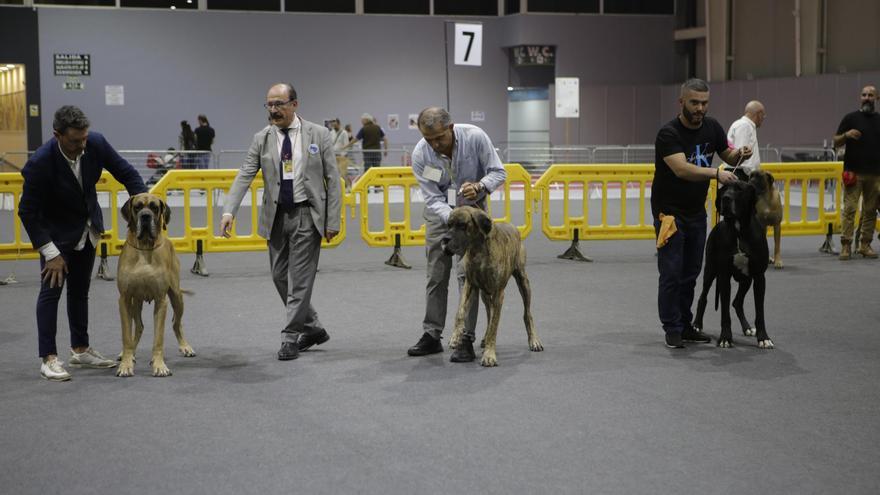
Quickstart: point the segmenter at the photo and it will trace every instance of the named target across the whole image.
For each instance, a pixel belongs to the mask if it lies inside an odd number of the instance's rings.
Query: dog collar
[[[135,249],[142,251],[150,251],[154,250],[159,247],[164,243],[164,239],[159,241],[161,242],[160,243],[150,248],[142,248],[130,243],[128,239],[126,239],[125,244],[134,248]]]

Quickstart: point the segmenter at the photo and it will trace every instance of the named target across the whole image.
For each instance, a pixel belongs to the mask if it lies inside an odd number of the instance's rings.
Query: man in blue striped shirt
[[[412,152],[412,167],[425,199],[424,217],[426,224],[427,282],[426,295],[426,311],[423,323],[423,335],[416,345],[407,350],[410,356],[421,356],[442,352],[441,336],[446,320],[448,286],[453,259],[442,251],[440,241],[448,229],[447,222],[454,206],[469,205],[486,209],[486,197],[506,181],[506,172],[488,135],[481,128],[466,124],[454,124],[447,110],[437,107],[429,107],[420,112],[418,125],[423,137]],[[464,338],[450,358],[451,362],[469,362],[475,359],[473,345],[478,303],[476,297],[466,317]],[[460,257],[455,258],[459,292],[465,283]]]

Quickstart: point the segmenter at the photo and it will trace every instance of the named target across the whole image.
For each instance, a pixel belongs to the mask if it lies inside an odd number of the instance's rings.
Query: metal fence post
[[[574,229],[574,233],[572,243],[570,247],[562,254],[557,257],[560,259],[567,259],[576,261],[587,262],[592,262],[592,259],[583,255],[579,249],[579,229]]]
[[[196,259],[192,268],[191,269],[191,273],[198,275],[207,277],[209,274],[207,270],[203,252],[203,241],[200,239],[196,241]]]
[[[408,265],[405,261],[402,255],[401,250],[400,234],[395,234],[395,244],[393,253],[389,259],[384,263],[387,265],[407,269],[411,269],[411,265]]]
[[[101,260],[95,277],[107,281],[112,281],[116,278],[110,274],[108,261],[107,246],[106,242],[100,242],[100,256]]]

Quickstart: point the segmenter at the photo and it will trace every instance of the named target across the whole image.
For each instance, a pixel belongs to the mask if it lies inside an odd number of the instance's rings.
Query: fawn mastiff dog
[[[484,348],[481,361],[482,366],[497,366],[496,339],[505,287],[512,275],[516,280],[524,305],[524,319],[530,351],[543,351],[543,346],[536,334],[530,309],[531,291],[529,281],[525,271],[526,256],[519,232],[514,226],[504,223],[494,224],[490,217],[480,209],[469,206],[461,206],[453,210],[448,221],[449,230],[441,242],[445,253],[463,256],[465,279],[460,305],[456,315],[454,329],[449,342],[450,347],[457,346],[462,337],[468,304],[473,298],[481,295],[487,311],[488,325],[483,342]]]
[[[770,172],[759,169],[752,172],[748,180],[756,189],[756,211],[757,219],[766,227],[773,226],[774,240],[774,251],[773,256],[770,260],[776,269],[784,268],[781,257],[781,223],[783,216],[781,196],[775,185],[775,179]]]
[[[164,362],[164,328],[169,298],[173,311],[173,328],[182,356],[195,357],[195,353],[184,337],[181,320],[184,308],[182,292],[179,285],[179,262],[172,244],[163,233],[170,218],[170,212],[165,202],[155,195],[143,193],[131,197],[122,207],[121,214],[128,224],[127,237],[119,258],[117,275],[123,346],[120,363],[117,369],[117,377],[133,376],[134,354],[144,328],[141,314],[143,302],[154,302],[154,339],[151,364],[153,377],[171,376],[171,372]]]
[[[707,238],[705,266],[703,277],[703,288],[699,298],[693,325],[695,329],[703,329],[703,318],[707,303],[707,295],[713,283],[717,279],[715,305],[717,311],[720,297],[721,311],[721,331],[716,345],[723,348],[732,347],[730,308],[731,277],[739,283],[733,305],[745,336],[756,336],[758,348],[771,349],[775,346],[767,333],[764,319],[765,273],[769,263],[769,253],[766,236],[766,227],[756,218],[756,189],[752,182],[765,180],[753,173],[749,183],[739,181],[722,188],[716,200],[716,207],[723,218],[712,230]],[[754,281],[755,328],[750,326],[743,309],[744,298]]]

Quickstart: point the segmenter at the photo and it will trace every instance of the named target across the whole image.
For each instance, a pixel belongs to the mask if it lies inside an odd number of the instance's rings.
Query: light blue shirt
[[[455,140],[451,159],[434,151],[424,138],[417,143],[412,156],[412,169],[424,195],[427,209],[446,223],[453,207],[448,204],[448,191],[452,186],[457,198],[461,184],[468,182],[480,182],[488,195],[506,182],[506,171],[488,135],[481,128],[467,124],[454,124],[453,129]],[[441,171],[440,181],[435,181],[425,177],[425,166]]]

